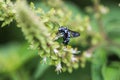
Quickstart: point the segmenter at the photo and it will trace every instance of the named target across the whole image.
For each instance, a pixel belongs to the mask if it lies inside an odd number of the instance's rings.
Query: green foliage
[[[120,58],[119,49],[119,44],[116,45],[111,39],[112,39],[118,43],[119,43],[119,36],[114,36],[118,33],[114,33],[116,32],[116,27],[113,26],[120,26],[119,25],[119,19],[116,15],[119,15],[115,13],[117,13],[118,9],[116,10],[113,8],[116,12],[111,13],[106,16],[104,15],[107,14],[110,10],[105,6],[100,4],[99,0],[92,0],[93,4],[93,7],[88,7],[86,8],[87,12],[94,14],[94,19],[92,21],[91,19],[88,15],[84,15],[75,8],[70,6],[72,5],[68,3],[64,3],[62,0],[58,0],[40,1],[40,3],[35,2],[35,5],[32,1],[29,5],[25,1],[19,0],[13,3],[12,1],[8,0],[1,0],[0,3],[0,21],[2,21],[2,27],[6,25],[8,25],[14,20],[16,21],[16,25],[21,29],[26,39],[29,43],[30,44],[29,48],[34,50],[33,53],[37,51],[40,56],[41,60],[39,65],[36,67],[36,71],[34,73],[33,77],[35,80],[42,76],[43,74],[49,66],[47,64],[53,65],[55,66],[58,73],[63,71],[63,72],[67,71],[72,74],[73,69],[78,69],[81,65],[81,67],[85,67],[87,61],[91,61],[92,62],[91,67],[92,79],[95,80],[118,80],[120,79],[119,74],[115,74],[120,72],[120,66],[119,61],[110,61],[110,65],[108,65],[109,59],[108,61],[109,55],[113,54]],[[33,52],[28,50],[29,51],[24,50],[19,47],[13,46],[17,48],[7,49],[9,51],[5,53],[9,53],[10,55],[9,57],[1,55],[0,58],[0,64],[2,64],[2,66],[0,66],[0,72],[11,72],[12,79],[13,79],[17,80],[20,76],[16,74],[16,70],[28,60],[35,56],[28,56],[29,53]],[[65,26],[72,30],[74,30],[78,32],[80,32],[81,36],[77,38],[71,40],[69,45],[65,46],[61,43],[62,39],[57,37],[56,34],[60,26]],[[26,71],[26,77],[22,76],[25,80],[27,79],[29,80],[29,75]],[[113,19],[111,15],[111,14],[118,18]],[[9,65],[8,64],[13,61],[15,62]],[[21,70],[21,74],[25,72]],[[119,34],[119,28],[117,27],[118,31]],[[23,46],[25,50],[26,46]],[[22,52],[19,52],[19,48]],[[46,64],[44,65],[43,67],[42,63]],[[5,52],[1,52],[2,51],[1,49],[0,52],[3,53]],[[19,53],[23,53],[21,54],[19,56]],[[12,53],[14,56],[11,56]],[[105,31],[104,29],[105,26]]]
[[[103,75],[104,79],[105,80],[120,80],[120,62],[114,62],[110,65],[112,66],[109,66],[105,65],[102,70]]]
[[[100,48],[98,48],[93,56],[92,63],[92,76],[93,78],[91,79],[96,80],[103,80],[102,71],[103,64],[107,63],[106,62],[106,53],[104,49]]]
[[[3,27],[11,23],[15,17],[14,14],[15,16],[15,11],[13,3],[9,0],[3,1],[5,0],[1,0],[0,3],[0,21],[5,21],[2,23],[2,27]]]
[[[89,21],[89,17],[86,16],[84,19],[80,18],[79,19],[80,15],[76,16],[73,16],[71,11],[66,7],[63,2],[60,1],[61,4],[57,5],[52,5],[48,0],[48,3],[49,7],[55,7],[46,12],[41,8],[35,8],[34,4],[33,3],[29,4],[31,5],[31,10],[24,1],[17,1],[13,6],[17,8],[11,10],[15,10],[16,14],[12,13],[14,16],[18,26],[19,27],[21,28],[26,38],[30,44],[30,47],[33,49],[37,49],[38,51],[38,53],[43,60],[41,60],[45,63],[48,63],[56,66],[56,71],[58,71],[59,72],[68,70],[66,71],[72,72],[72,69],[75,68],[75,69],[79,67],[79,62],[86,57],[79,57],[72,55],[76,53],[78,54],[81,51],[77,51],[77,48],[75,48],[75,49],[70,46],[65,47],[65,46],[58,42],[55,42],[54,40],[56,36],[56,33],[58,29],[60,26],[61,25],[69,26],[70,29],[72,29],[76,30],[81,33],[82,33],[81,38],[75,39],[78,40],[79,40],[83,42],[83,44],[81,43],[82,46],[88,46],[88,44],[85,40],[87,39],[88,35],[92,37],[90,34],[91,34],[91,27]],[[98,39],[96,38],[96,40],[92,41],[93,45],[97,44],[95,41]],[[4,12],[5,15],[8,12]],[[82,65],[84,65],[84,62],[82,62]],[[4,5],[8,5],[6,4],[4,3]],[[65,7],[62,7],[60,6],[64,6]],[[75,41],[73,42],[77,42],[78,41]],[[95,37],[93,38],[94,40],[95,38]],[[66,14],[67,11],[67,16]],[[58,3],[57,1],[56,3]],[[12,17],[11,19],[13,19]],[[94,34],[93,36],[95,36]],[[78,44],[80,43],[76,43]],[[6,20],[5,21],[6,23]]]
[[[15,72],[15,70],[22,66],[26,61],[34,57],[36,54],[32,54],[36,52],[37,51],[33,51],[29,49],[28,50],[25,48],[29,47],[25,44],[23,45],[21,45],[17,43],[12,43],[10,44],[9,44],[5,46],[1,47],[3,46],[0,46],[0,73],[6,73]]]

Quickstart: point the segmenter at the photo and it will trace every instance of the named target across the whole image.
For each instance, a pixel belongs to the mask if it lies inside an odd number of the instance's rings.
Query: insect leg
[[[70,38],[64,38],[63,40],[63,44],[68,45],[68,44],[70,40]]]

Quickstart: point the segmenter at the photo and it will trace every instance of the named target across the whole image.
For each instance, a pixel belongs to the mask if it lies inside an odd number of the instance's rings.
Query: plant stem
[[[99,31],[100,29],[100,34],[101,34],[104,40],[108,40],[108,37],[105,31],[104,26],[103,24],[101,15],[99,9],[99,5],[100,1],[98,0],[94,0],[94,10],[96,14],[97,12],[100,16],[96,19],[98,25]]]

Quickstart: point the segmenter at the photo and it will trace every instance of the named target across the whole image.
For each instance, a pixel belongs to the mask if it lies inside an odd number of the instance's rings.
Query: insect
[[[69,42],[71,37],[76,37],[80,36],[80,33],[79,33],[75,31],[73,31],[63,26],[59,27],[57,35],[58,33],[59,37],[58,38],[62,37],[63,39],[63,43],[64,45],[68,45]]]

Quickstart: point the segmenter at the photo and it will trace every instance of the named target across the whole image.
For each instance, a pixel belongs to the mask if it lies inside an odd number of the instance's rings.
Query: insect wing
[[[71,34],[72,37],[76,37],[80,36],[80,33],[78,32],[73,31],[69,30]]]

